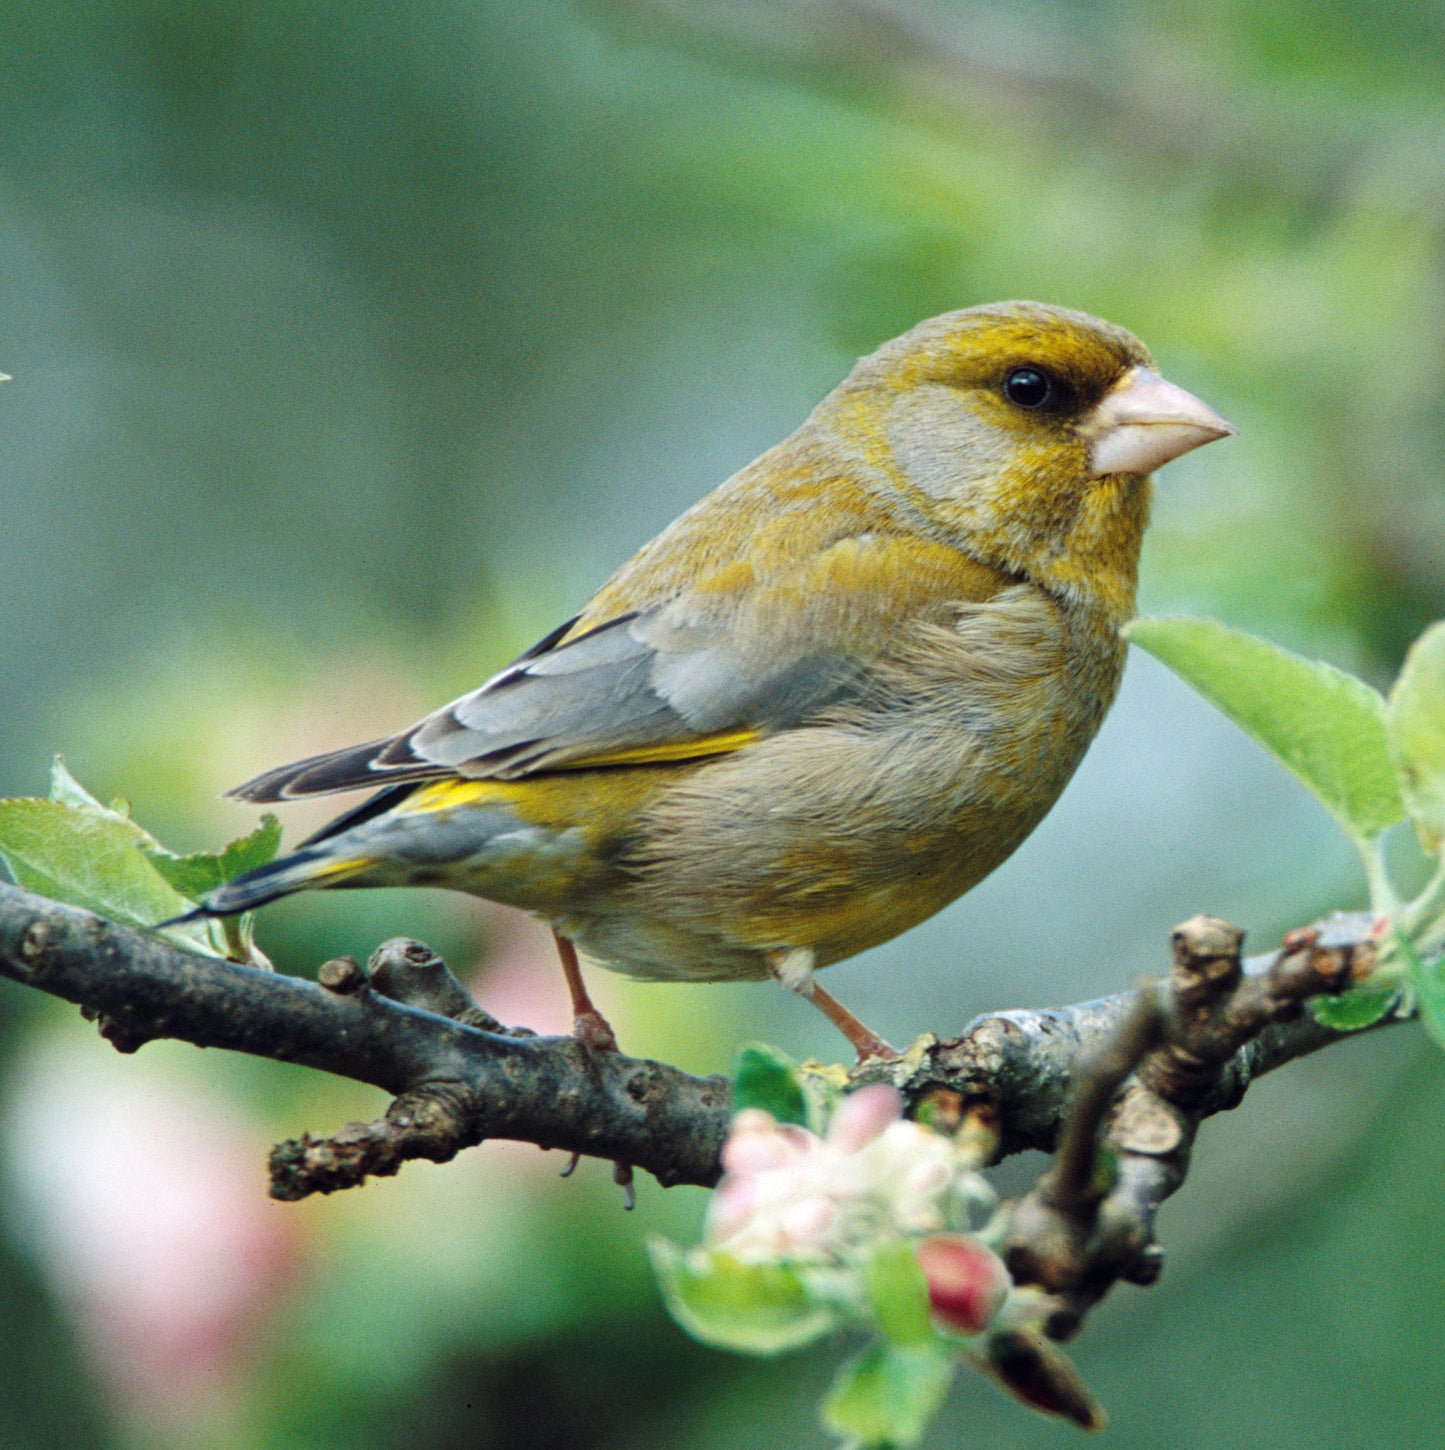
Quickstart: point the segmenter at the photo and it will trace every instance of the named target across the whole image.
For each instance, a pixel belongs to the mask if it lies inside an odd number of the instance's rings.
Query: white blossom
[[[780,1124],[760,1109],[747,1109],[737,1113],[722,1152],[724,1174],[709,1208],[705,1233],[707,1244],[749,1263],[783,1259],[824,1263],[845,1261],[885,1237],[922,1235],[965,1226],[971,1206],[992,1204],[992,1191],[950,1139],[902,1117],[903,1100],[895,1088],[879,1085],[859,1090],[841,1102],[823,1138],[798,1125]]]

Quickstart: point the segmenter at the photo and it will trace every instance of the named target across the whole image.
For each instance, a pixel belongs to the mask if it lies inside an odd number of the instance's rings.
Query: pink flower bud
[[[931,1309],[940,1328],[953,1333],[972,1335],[982,1332],[1002,1307],[1012,1281],[1001,1259],[979,1239],[956,1232],[932,1235],[917,1244],[916,1253],[927,1282]]]
[[[724,1170],[731,1173],[754,1174],[794,1164],[808,1152],[816,1140],[804,1130],[791,1125],[779,1125],[766,1113],[749,1108],[736,1116],[720,1155]]]
[[[787,1146],[770,1135],[754,1134],[735,1134],[726,1139],[719,1159],[726,1173],[740,1175],[752,1175],[778,1167],[791,1160]]]
[[[845,1097],[834,1113],[827,1130],[827,1141],[831,1146],[844,1153],[856,1152],[879,1137],[891,1124],[900,1118],[903,1108],[903,1099],[895,1088],[881,1083],[863,1088]]]
[[[780,1138],[793,1148],[793,1162],[815,1154],[822,1150],[823,1140],[804,1127],[792,1124],[780,1124],[776,1131]]]

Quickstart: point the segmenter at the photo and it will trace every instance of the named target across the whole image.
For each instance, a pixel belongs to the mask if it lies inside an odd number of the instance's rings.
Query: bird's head
[[[1149,515],[1149,472],[1179,455],[1236,430],[1207,405],[1159,375],[1146,348],[1126,330],[1082,313],[1031,302],[1007,302],[949,313],[926,321],[862,360],[827,403],[835,427],[854,438],[899,491],[974,557],[1122,617],[1130,612],[1141,536]]]

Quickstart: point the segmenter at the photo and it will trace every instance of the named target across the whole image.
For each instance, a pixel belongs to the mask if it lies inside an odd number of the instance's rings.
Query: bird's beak
[[[1088,442],[1091,473],[1096,477],[1114,474],[1146,474],[1194,448],[1237,432],[1233,426],[1196,397],[1142,365],[1132,368],[1102,399],[1085,422],[1083,432]]]

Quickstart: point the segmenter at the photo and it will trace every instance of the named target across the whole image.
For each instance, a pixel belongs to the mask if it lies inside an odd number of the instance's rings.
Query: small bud
[[[1006,1389],[1032,1408],[1067,1419],[1085,1430],[1102,1430],[1108,1418],[1069,1359],[1052,1343],[1032,1330],[1013,1329],[990,1335],[979,1363]]]
[[[352,956],[343,956],[329,960],[321,965],[317,974],[318,984],[328,991],[340,995],[348,995],[359,991],[368,983],[365,974]]]
[[[982,1332],[1002,1307],[1012,1281],[1001,1259],[979,1239],[956,1232],[932,1235],[918,1243],[916,1253],[927,1282],[931,1310],[940,1327],[954,1333],[972,1335]]]
[[[810,1153],[819,1141],[805,1130],[792,1125],[779,1125],[767,1114],[757,1110],[746,1110],[736,1116],[719,1158],[726,1173],[755,1174],[794,1165]]]
[[[843,1153],[857,1152],[879,1137],[889,1126],[900,1118],[903,1108],[903,1098],[895,1088],[881,1083],[863,1088],[847,1096],[837,1108],[828,1126],[827,1137],[828,1144]]]

